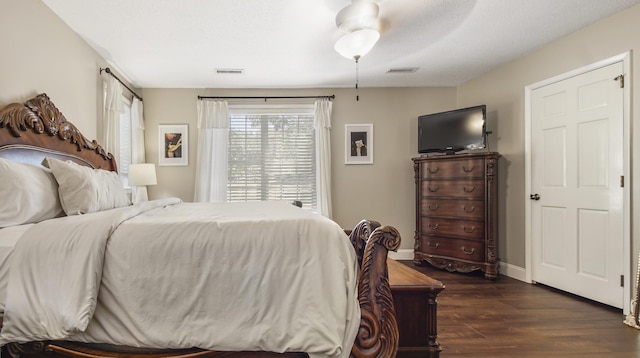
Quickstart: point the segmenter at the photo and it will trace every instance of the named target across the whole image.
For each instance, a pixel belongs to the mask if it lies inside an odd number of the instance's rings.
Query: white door
[[[620,284],[623,273],[623,189],[620,184],[623,172],[623,91],[618,76],[623,73],[623,66],[620,62],[533,90],[531,94],[531,191],[532,280],[546,285],[619,308],[623,307],[623,289]]]

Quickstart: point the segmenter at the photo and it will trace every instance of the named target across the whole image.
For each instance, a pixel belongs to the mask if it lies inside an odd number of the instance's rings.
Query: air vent
[[[420,68],[416,67],[402,67],[398,68],[392,68],[387,71],[387,73],[396,74],[409,73],[413,73],[415,72]]]
[[[225,69],[219,68],[214,70],[217,72],[215,73],[220,74],[241,74],[245,71],[242,69]]]

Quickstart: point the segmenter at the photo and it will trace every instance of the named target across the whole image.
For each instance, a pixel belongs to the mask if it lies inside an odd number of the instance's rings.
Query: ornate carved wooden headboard
[[[63,160],[71,160],[79,164],[107,170],[117,171],[117,166],[114,157],[103,149],[95,140],[90,141],[71,123],[67,121],[65,117],[51,101],[47,95],[43,93],[28,101],[23,104],[16,103],[10,104],[0,110],[0,157],[35,165],[39,165],[45,157],[52,157]]]

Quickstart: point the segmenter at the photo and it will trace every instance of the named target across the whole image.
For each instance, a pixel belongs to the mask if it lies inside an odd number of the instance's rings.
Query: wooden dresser
[[[487,279],[495,279],[498,274],[499,261],[498,254],[497,219],[497,175],[499,154],[494,152],[480,152],[478,153],[426,156],[413,158],[415,174],[416,192],[416,230],[414,252],[414,264],[421,265],[426,261],[432,265],[450,271],[469,272],[482,269]]]

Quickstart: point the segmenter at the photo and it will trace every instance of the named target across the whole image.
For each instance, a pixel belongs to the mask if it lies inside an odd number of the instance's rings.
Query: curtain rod
[[[322,99],[326,99],[333,100],[335,97],[335,95],[328,96],[198,96],[198,100],[209,99],[264,99],[266,103],[267,99],[303,99],[307,98]]]
[[[109,67],[105,67],[107,68],[100,68],[100,75],[104,71],[109,74],[113,77],[119,82],[137,98],[141,101],[143,101],[143,99],[142,97],[138,95],[122,81],[114,74],[111,71]]]

